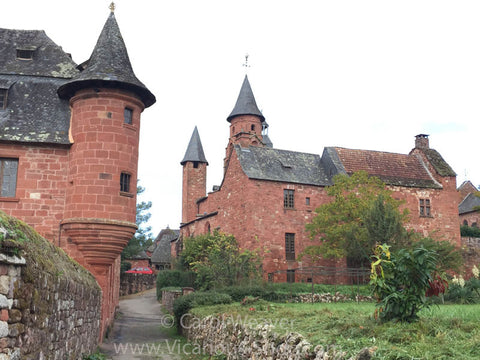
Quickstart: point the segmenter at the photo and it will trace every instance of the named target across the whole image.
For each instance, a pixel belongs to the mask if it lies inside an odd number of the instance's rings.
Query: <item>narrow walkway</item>
[[[131,295],[120,300],[120,308],[119,315],[114,324],[113,331],[100,347],[102,353],[106,355],[108,359],[115,360],[133,360],[137,359],[144,360],[152,359],[171,360],[180,360],[177,349],[179,340],[169,338],[166,333],[173,324],[173,317],[162,314],[161,305],[157,302],[155,288],[139,294]]]

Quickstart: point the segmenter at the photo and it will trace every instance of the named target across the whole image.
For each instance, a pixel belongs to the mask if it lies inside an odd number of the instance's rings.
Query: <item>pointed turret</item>
[[[198,213],[198,200],[206,196],[206,187],[207,169],[208,163],[205,157],[197,128],[195,127],[184,157],[181,163],[183,167],[182,203],[182,223],[186,223],[195,219]]]
[[[181,165],[183,165],[187,162],[207,163],[205,164],[209,165],[205,157],[202,145],[198,131],[196,125],[193,132],[183,160],[181,161]]]
[[[242,115],[254,115],[260,117],[262,123],[265,119],[258,107],[255,100],[247,75],[246,74],[238,97],[238,98],[234,108],[229,116],[228,115],[227,121],[231,122],[234,117]]]
[[[105,24],[90,58],[87,63],[85,70],[68,82],[60,87],[58,91],[60,98],[71,98],[79,90],[87,88],[111,88],[122,89],[133,92],[140,98],[146,107],[153,105],[156,101],[155,97],[146,87],[143,83],[138,80],[133,71],[124,41],[121,34],[113,10],[109,16]]]

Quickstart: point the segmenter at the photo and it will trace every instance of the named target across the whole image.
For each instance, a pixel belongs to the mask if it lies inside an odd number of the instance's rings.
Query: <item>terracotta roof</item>
[[[334,149],[348,174],[361,170],[365,171],[371,175],[376,176],[386,183],[391,185],[420,187],[431,188],[440,188],[441,186],[430,174],[417,156],[376,151],[350,149],[335,147]]]

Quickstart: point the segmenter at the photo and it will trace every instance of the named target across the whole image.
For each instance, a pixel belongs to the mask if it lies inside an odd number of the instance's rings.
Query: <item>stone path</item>
[[[165,334],[166,328],[173,326],[173,317],[162,314],[161,305],[157,302],[155,288],[139,294],[131,295],[120,300],[120,309],[118,318],[115,321],[113,331],[100,347],[102,353],[106,355],[108,359],[115,360],[134,360],[138,359],[143,360],[153,359],[170,360],[180,360],[179,351],[179,340],[170,338]]]

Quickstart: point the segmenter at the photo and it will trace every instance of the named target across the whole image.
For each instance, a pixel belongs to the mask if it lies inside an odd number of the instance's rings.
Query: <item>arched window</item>
[[[466,220],[464,220],[463,223],[464,226],[468,226],[468,221]]]

